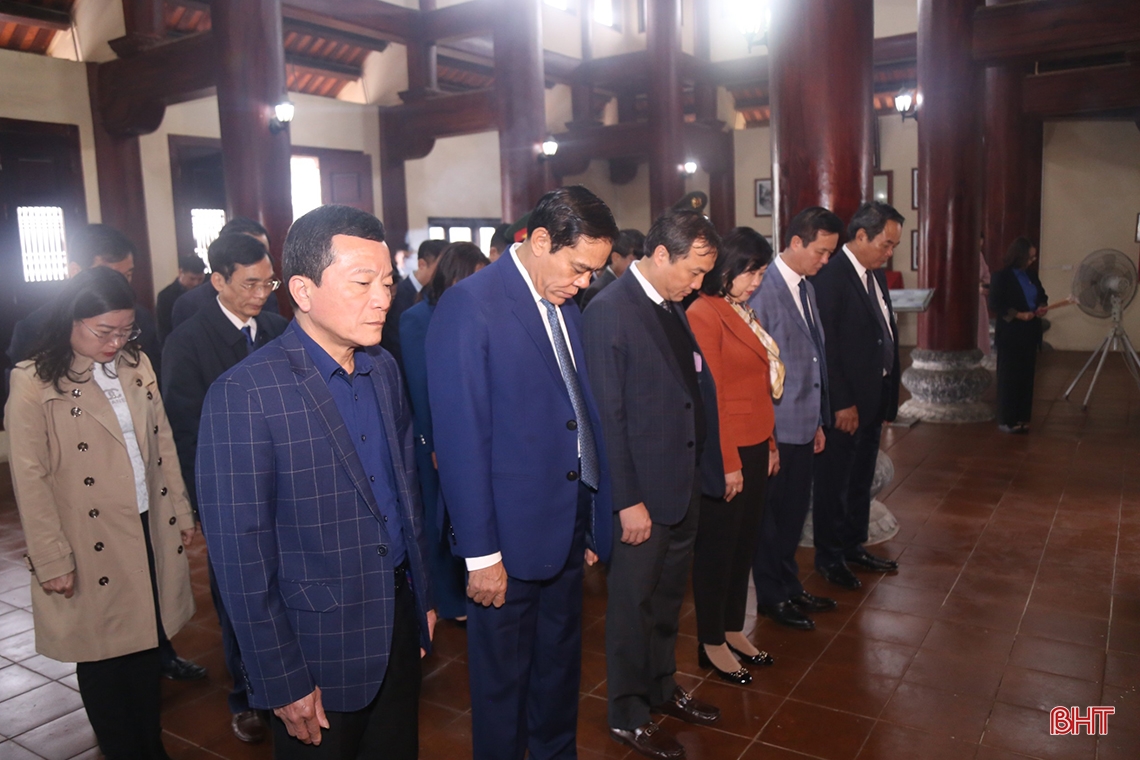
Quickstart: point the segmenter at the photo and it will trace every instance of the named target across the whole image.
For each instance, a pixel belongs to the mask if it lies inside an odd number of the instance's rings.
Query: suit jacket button
[[[136,386],[140,387],[142,386],[142,382],[141,379],[137,378],[136,377],[135,384],[136,382]]]
[[[813,387],[815,388],[819,388],[821,386],[817,383],[815,383]]]
[[[84,452],[88,451],[89,447],[86,442],[81,442],[77,444],[77,448],[80,452]]]
[[[82,393],[80,389],[76,388],[77,389],[72,389],[71,393],[72,397],[77,398],[81,397]]]
[[[184,547],[180,544],[177,548],[177,552],[178,554],[182,554],[184,550]]]
[[[109,584],[109,578],[105,576],[99,578],[98,582],[100,586],[105,586]]]
[[[73,417],[78,417],[82,415],[82,410],[78,407],[74,407],[69,411]]]
[[[692,403],[690,402],[686,402],[685,405],[685,409],[692,409]]]
[[[167,495],[168,491],[167,487],[162,487],[160,490],[160,495],[163,496]]]
[[[388,547],[382,544],[378,546],[378,555],[382,557],[388,555]]]
[[[169,525],[171,525],[171,526],[175,525],[177,521],[177,517],[171,517],[169,520]]]
[[[569,420],[566,424],[567,429],[572,430],[576,430],[578,426],[576,420]]]
[[[162,456],[157,459],[157,465],[161,466],[163,462]]]
[[[692,441],[688,441],[686,445],[688,449],[689,448],[694,448],[695,444],[696,443]]]
[[[575,471],[569,471],[566,476],[568,481],[575,481],[578,477],[578,473]]]
[[[97,552],[101,552],[104,548],[104,546],[103,542],[97,542],[94,546],[94,550]]]
[[[89,487],[93,485],[94,485],[95,481],[94,478],[89,476],[84,479],[84,485]]]
[[[93,519],[98,517],[100,513],[98,509],[94,508],[89,511],[89,517],[93,518]]]
[[[149,400],[153,400],[153,393],[149,390],[146,394],[146,398]]]
[[[154,434],[158,434],[159,430],[158,426],[156,424],[153,428],[153,432]]]

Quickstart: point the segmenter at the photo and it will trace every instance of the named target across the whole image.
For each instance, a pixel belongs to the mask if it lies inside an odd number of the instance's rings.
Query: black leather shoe
[[[677,760],[685,757],[684,747],[671,735],[664,731],[655,723],[651,722],[632,730],[619,729],[611,727],[609,731],[611,736],[614,740],[629,746],[642,755],[659,760]]]
[[[759,606],[759,612],[780,624],[785,626],[802,630],[813,630],[815,626],[814,622],[800,611],[794,607],[790,601],[785,601],[773,606],[763,605]]]
[[[745,668],[741,667],[732,672],[724,671],[715,666],[705,651],[704,646],[698,642],[698,665],[703,668],[714,670],[721,679],[731,683],[742,685],[746,685],[752,683],[752,678],[750,673]]]
[[[771,666],[774,662],[773,657],[765,651],[761,650],[755,655],[746,655],[731,645],[727,644],[730,650],[743,663],[758,666]]]
[[[231,729],[235,737],[245,743],[254,744],[261,743],[267,736],[267,726],[258,711],[252,709],[233,714],[231,720]]]
[[[837,606],[836,600],[830,598],[815,596],[805,591],[791,598],[790,601],[797,609],[803,612],[820,612],[834,610]]]
[[[206,678],[207,672],[205,668],[183,658],[179,657],[175,657],[172,661],[161,666],[161,675],[169,680],[180,681],[194,681]]]
[[[720,712],[719,708],[694,698],[678,686],[670,700],[653,709],[657,712],[663,713],[687,722],[699,725],[712,725],[720,719]]]
[[[851,571],[844,562],[828,566],[817,566],[816,570],[826,581],[850,590],[856,590],[862,587],[862,583]]]
[[[892,559],[877,556],[869,553],[860,546],[857,550],[846,556],[846,563],[855,565],[876,572],[890,572],[898,569],[898,563]]]

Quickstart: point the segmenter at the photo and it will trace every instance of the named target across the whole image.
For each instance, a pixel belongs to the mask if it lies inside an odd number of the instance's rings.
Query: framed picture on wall
[[[918,209],[918,168],[912,168],[911,174],[912,184],[911,203],[912,203],[911,207],[914,211]]]
[[[772,216],[773,210],[773,205],[772,182],[770,178],[755,180],[755,215],[758,217],[768,217]]]
[[[885,171],[875,171],[873,178],[873,201],[885,203],[889,205],[893,205],[893,171],[887,170]]]
[[[918,271],[919,249],[919,234],[917,229],[911,231],[910,237],[911,253],[911,271]]]

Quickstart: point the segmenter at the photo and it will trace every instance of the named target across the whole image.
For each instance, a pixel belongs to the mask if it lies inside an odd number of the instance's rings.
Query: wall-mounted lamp
[[[918,116],[917,109],[921,101],[920,96],[913,90],[903,88],[895,97],[894,101],[895,107],[904,122],[909,118],[917,120]]]
[[[540,159],[544,160],[552,157],[556,155],[559,146],[557,141],[552,137],[545,139],[541,145],[541,154]]]
[[[682,166],[682,170],[686,176],[694,176],[698,168],[697,162],[693,160],[687,160]]]
[[[286,100],[274,106],[274,113],[270,120],[269,125],[270,131],[275,134],[280,132],[285,129],[292,120],[295,113],[295,105],[291,102]]]

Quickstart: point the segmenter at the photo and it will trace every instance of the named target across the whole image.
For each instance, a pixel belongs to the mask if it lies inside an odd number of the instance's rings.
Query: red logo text
[[[1078,735],[1083,727],[1087,735],[1108,735],[1108,716],[1115,714],[1115,706],[1092,706],[1087,708],[1087,714],[1082,716],[1080,708],[1057,706],[1050,711],[1050,735]]]

